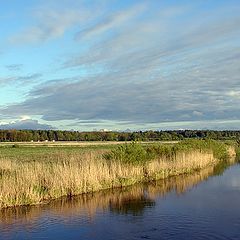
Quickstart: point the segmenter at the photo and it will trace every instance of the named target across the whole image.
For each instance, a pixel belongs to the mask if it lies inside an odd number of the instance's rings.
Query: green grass
[[[113,149],[117,146],[113,145],[104,145],[82,146],[26,146],[18,145],[18,147],[12,147],[16,145],[15,144],[11,145],[8,145],[0,146],[0,157],[2,157],[13,160],[17,160],[21,162],[30,161],[42,161],[51,159],[52,160],[57,160],[56,156],[60,154],[68,155],[72,156],[73,155],[77,155],[87,153],[101,151],[105,152]]]

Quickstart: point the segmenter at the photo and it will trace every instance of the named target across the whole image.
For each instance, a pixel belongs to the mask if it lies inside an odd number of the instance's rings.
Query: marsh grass
[[[230,164],[226,165],[221,163],[216,165],[205,168],[200,171],[187,175],[181,175],[145,184],[136,184],[132,186],[121,188],[111,189],[97,192],[93,194],[83,194],[71,198],[63,197],[55,200],[46,205],[39,205],[28,207],[24,206],[13,208],[7,208],[0,210],[0,227],[9,229],[9,226],[15,221],[21,222],[31,227],[34,221],[46,210],[53,212],[56,217],[64,221],[67,218],[77,215],[81,215],[90,219],[94,219],[95,215],[99,210],[103,210],[110,207],[111,211],[125,212],[129,213],[129,202],[135,201],[143,202],[144,199],[154,202],[159,196],[164,196],[171,191],[175,191],[178,195],[183,194],[190,189],[209,177],[214,175],[219,174],[219,169],[224,169]],[[121,211],[122,208],[125,211]]]
[[[127,186],[139,182],[156,180],[191,172],[216,164],[220,160],[227,156],[226,146],[222,143],[214,142],[197,141],[195,142],[182,142],[175,145],[168,146],[156,144],[149,146],[144,146],[138,143],[134,143],[113,148],[104,149],[104,148],[87,149],[77,148],[67,149],[43,148],[26,148],[22,147],[18,148],[0,149],[0,208],[11,206],[24,205],[28,205],[40,203],[63,196],[71,196],[84,193],[93,192],[104,189]]]

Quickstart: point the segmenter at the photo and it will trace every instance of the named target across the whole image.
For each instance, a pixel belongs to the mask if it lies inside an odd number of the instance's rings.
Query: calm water
[[[109,191],[99,193],[92,195],[88,195],[80,196],[70,200],[65,198],[52,202],[48,205],[33,207],[24,207],[0,211],[0,239],[97,239],[185,239],[240,239],[240,165],[234,165],[232,166],[220,166],[204,170],[199,173],[189,176],[176,177],[168,180],[150,184],[143,184],[121,190]]]

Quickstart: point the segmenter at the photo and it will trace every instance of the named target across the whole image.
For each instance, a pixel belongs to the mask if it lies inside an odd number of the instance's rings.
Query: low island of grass
[[[178,175],[190,173],[216,164],[225,160],[235,153],[234,148],[221,142],[210,140],[187,140],[172,144],[162,144],[158,143],[144,144],[134,142],[126,144],[116,145],[89,146],[85,147],[73,146],[63,146],[59,147],[39,146],[4,145],[0,147],[0,208],[23,205],[29,205],[41,203],[63,196],[69,196],[98,191],[104,189],[121,187],[130,185],[140,182],[153,181]]]

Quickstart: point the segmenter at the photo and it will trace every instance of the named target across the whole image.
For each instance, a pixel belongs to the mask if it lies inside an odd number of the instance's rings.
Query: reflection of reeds
[[[207,179],[210,176],[215,174],[215,166],[211,166],[200,171],[190,174],[177,176],[145,184],[138,184],[128,187],[114,189],[102,191],[91,194],[84,194],[70,198],[64,197],[50,202],[49,204],[32,206],[24,206],[12,208],[7,208],[0,210],[0,224],[1,228],[6,228],[16,220],[21,224],[27,225],[29,228],[33,225],[35,220],[39,218],[46,210],[62,221],[66,221],[71,217],[76,216],[91,220],[94,218],[95,214],[98,210],[104,210],[109,209],[115,213],[120,214],[139,214],[143,213],[145,207],[154,206],[155,199],[160,196],[164,196],[171,191],[175,191],[177,194],[181,194],[195,186],[200,182]],[[223,165],[225,168],[229,165]]]
[[[171,191],[175,191],[179,195],[185,192],[195,186],[200,182],[205,180],[214,173],[214,166],[209,166],[209,167],[196,172],[192,174],[176,176],[166,179],[161,180],[163,181],[158,181],[153,184],[149,184],[149,196],[154,199],[157,195],[162,196]]]
[[[19,205],[40,203],[45,201],[63,196],[70,196],[84,193],[93,192],[98,190],[131,185],[138,182],[159,179],[164,179],[168,177],[191,172],[195,170],[204,168],[217,162],[212,153],[199,151],[177,152],[170,158],[163,155],[143,165],[134,165],[124,164],[118,161],[109,161],[102,157],[101,151],[96,150],[91,152],[70,154],[62,152],[42,161],[31,161],[31,155],[23,161],[18,161],[18,159],[12,159],[0,158],[0,208],[10,206],[15,206]]]

